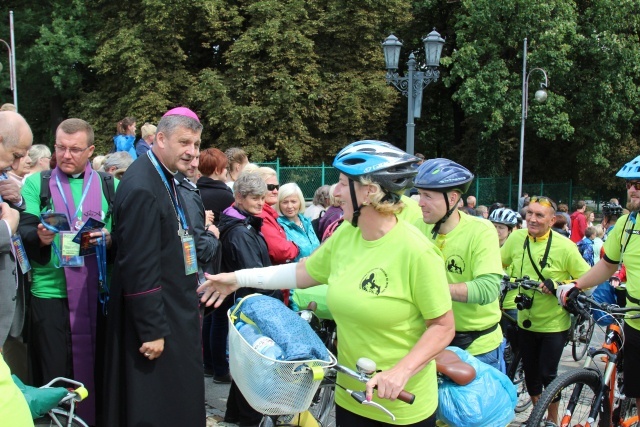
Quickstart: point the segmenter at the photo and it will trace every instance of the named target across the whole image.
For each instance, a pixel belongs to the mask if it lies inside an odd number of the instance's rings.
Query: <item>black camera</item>
[[[533,298],[525,294],[519,294],[515,297],[514,301],[518,310],[527,310],[531,308],[533,303]]]

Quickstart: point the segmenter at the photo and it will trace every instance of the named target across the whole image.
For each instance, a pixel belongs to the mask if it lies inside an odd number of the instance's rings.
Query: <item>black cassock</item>
[[[203,370],[196,274],[186,275],[181,240],[178,234],[178,221],[168,192],[151,160],[145,154],[130,166],[119,186],[114,207],[115,237],[117,252],[111,286],[111,297],[109,305],[105,362],[105,427],[123,427],[205,427],[205,416]],[[161,357],[151,361],[138,351],[142,344],[162,337],[166,340]],[[163,169],[168,182],[173,184],[173,176]]]

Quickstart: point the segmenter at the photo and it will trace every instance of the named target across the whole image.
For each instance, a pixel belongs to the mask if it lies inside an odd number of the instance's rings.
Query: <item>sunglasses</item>
[[[530,199],[530,203],[537,203],[542,205],[545,206],[553,208],[555,210],[557,210],[557,206],[555,202],[551,199],[545,196],[532,196]]]
[[[635,190],[640,191],[640,181],[627,181],[626,184],[626,188],[629,189],[634,186]]]
[[[269,192],[270,191],[279,190],[280,186],[277,184],[267,184],[267,188]]]

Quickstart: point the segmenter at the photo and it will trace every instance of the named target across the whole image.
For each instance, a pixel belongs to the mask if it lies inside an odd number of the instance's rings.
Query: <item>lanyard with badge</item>
[[[158,161],[150,149],[147,153],[149,158],[159,174],[170,197],[178,223],[178,235],[180,236],[183,252],[185,271],[186,276],[197,272],[197,262],[194,239],[188,232],[189,228],[185,216],[184,211],[180,205],[178,197],[174,187],[170,185]]]

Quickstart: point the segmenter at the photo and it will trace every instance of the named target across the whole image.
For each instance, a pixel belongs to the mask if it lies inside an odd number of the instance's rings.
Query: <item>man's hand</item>
[[[208,307],[212,305],[216,308],[220,306],[225,297],[236,291],[239,287],[237,284],[235,273],[222,273],[215,275],[204,273],[206,280],[203,284],[198,287],[197,292],[201,296],[200,301]]]
[[[210,224],[206,230],[210,232],[218,239],[219,239],[220,234],[219,230],[215,225],[211,224]]]
[[[6,203],[1,203],[0,206],[1,211],[0,215],[0,219],[6,221],[9,226],[12,235],[16,233],[17,231],[20,215],[20,213],[14,209],[13,209]],[[0,181],[1,182],[5,181]]]
[[[97,243],[97,239],[102,237],[103,232],[104,234],[105,241],[106,245],[106,248],[110,248],[112,243],[112,240],[110,232],[105,228],[104,228],[100,231],[95,231],[91,233],[90,234],[90,242],[93,246]]]
[[[164,349],[164,337],[156,340],[148,342],[143,343],[139,350],[140,353],[150,360],[153,360],[159,357],[162,353]]]
[[[580,289],[576,287],[576,283],[571,283],[567,284],[559,285],[556,290],[556,294],[558,301],[559,305],[566,307],[567,301],[574,297],[578,293],[580,292]]]
[[[20,187],[16,180],[9,178],[10,179],[0,180],[0,195],[4,200],[13,204],[18,205],[22,199]]]
[[[40,223],[37,227],[37,234],[40,240],[40,245],[41,247],[51,245],[55,237],[56,233],[53,232],[47,229]]]

